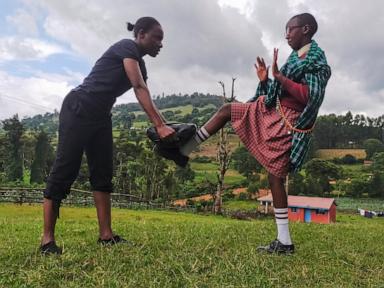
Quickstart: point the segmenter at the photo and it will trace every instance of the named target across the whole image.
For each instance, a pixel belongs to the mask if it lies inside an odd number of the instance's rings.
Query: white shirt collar
[[[303,56],[305,54],[310,50],[311,43],[309,43],[305,45],[297,51],[298,55],[299,58]]]

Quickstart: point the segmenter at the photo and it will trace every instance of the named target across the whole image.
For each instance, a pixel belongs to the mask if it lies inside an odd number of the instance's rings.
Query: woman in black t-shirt
[[[137,20],[135,25],[128,23],[128,30],[133,31],[134,40],[124,39],[114,44],[98,59],[89,75],[84,79],[83,83],[71,91],[64,99],[60,113],[59,134],[59,140],[56,158],[50,174],[47,180],[47,184],[44,194],[44,229],[40,249],[42,254],[62,254],[62,249],[56,245],[54,235],[56,220],[59,214],[60,203],[69,194],[71,186],[78,174],[83,153],[86,152],[90,175],[90,181],[94,197],[99,225],[99,243],[103,245],[114,244],[127,241],[117,235],[113,234],[111,226],[111,207],[110,194],[112,190],[112,135],[111,110],[116,98],[131,88],[133,88],[138,101],[155,127],[159,135],[163,139],[174,137],[175,131],[166,125],[164,119],[152,101],[146,82],[147,74],[143,56],[148,55],[156,57],[162,47],[163,33],[162,27],[157,20],[151,17],[144,17]]]

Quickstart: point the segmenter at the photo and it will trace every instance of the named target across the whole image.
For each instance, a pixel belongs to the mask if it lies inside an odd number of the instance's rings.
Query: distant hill
[[[160,110],[169,110],[169,112],[173,111],[174,114],[180,114],[178,120],[189,120],[183,118],[188,114],[193,112],[193,108],[199,108],[200,112],[202,108],[210,108],[212,113],[216,108],[221,106],[223,102],[222,97],[216,95],[197,93],[190,95],[177,95],[157,96],[153,99],[156,105]],[[146,120],[145,115],[141,115],[141,118],[135,119],[136,117],[132,115],[142,111],[141,106],[137,103],[129,103],[117,105],[112,109],[113,121],[114,127],[124,127],[127,122],[141,122]],[[58,119],[59,113],[56,111],[52,113],[46,113],[43,115],[39,114],[32,117],[23,118],[22,123],[27,130],[34,130],[43,128],[46,131],[51,134],[55,134],[58,129]],[[172,115],[168,115],[167,120],[174,121],[177,119]],[[191,109],[184,109],[185,106],[191,106]]]
[[[177,95],[174,94],[165,96],[158,96],[154,97],[154,101],[158,109],[162,109],[175,107],[182,106],[192,105],[192,106],[197,108],[212,104],[216,107],[220,107],[223,102],[223,97],[215,95],[198,93],[195,93],[191,95],[186,94],[181,96],[181,94]],[[122,104],[118,105],[113,108],[113,113],[124,112],[131,112],[138,111],[142,110],[139,103],[130,103],[126,104]]]

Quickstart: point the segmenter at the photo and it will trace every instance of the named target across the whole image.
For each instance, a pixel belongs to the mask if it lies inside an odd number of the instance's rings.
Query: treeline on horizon
[[[335,188],[343,195],[357,197],[364,196],[384,198],[384,163],[383,124],[384,116],[373,118],[349,112],[345,115],[323,115],[318,118],[314,132],[314,140],[304,168],[305,173],[293,175],[289,182],[291,192],[303,195],[318,195],[323,197],[330,194]],[[196,171],[189,165],[184,169],[180,169],[172,163],[161,158],[153,152],[152,145],[146,136],[145,127],[149,125],[143,112],[135,113],[140,111],[137,103],[116,105],[113,111],[114,131],[113,181],[116,192],[132,194],[147,200],[166,201],[170,199],[187,198],[208,193],[214,193],[217,186],[215,174]],[[19,187],[34,185],[41,187],[45,181],[54,160],[57,141],[58,111],[19,120],[17,115],[0,122],[2,126],[0,136],[0,184],[5,185],[15,185]],[[167,120],[172,121],[196,123],[200,126],[207,121],[222,103],[222,97],[197,93],[192,95],[156,97],[155,101]],[[243,146],[239,146],[232,151],[230,168],[236,170],[241,174],[228,190],[237,187],[247,187],[250,192],[269,187],[267,177],[262,168]],[[349,154],[332,160],[317,159],[315,151],[320,148],[357,148],[364,149],[366,153],[365,159],[361,159]],[[84,157],[78,178],[74,184],[75,188],[89,190],[87,161]],[[192,164],[214,168],[217,163],[215,157],[200,155],[190,160]],[[373,163],[371,167],[364,167],[363,160],[369,160]],[[338,181],[335,187],[331,187],[329,180]],[[352,169],[341,166],[359,164]],[[227,132],[232,133],[230,125]],[[228,192],[227,197],[233,197]]]
[[[343,115],[338,115],[334,114],[322,115],[318,117],[314,131],[312,145],[313,150],[324,149],[363,148],[363,142],[367,139],[377,139],[384,142],[384,114],[378,117],[371,117],[360,114],[353,115],[350,111]],[[217,108],[221,106],[223,102],[222,96],[198,93],[193,93],[192,95],[184,94],[161,96],[159,95],[154,97],[154,102],[159,109],[164,109],[192,105],[193,108],[192,113],[182,115],[169,111],[162,112],[168,121],[185,122],[192,122],[201,125],[213,115]],[[129,103],[115,106],[112,111],[113,129],[130,129],[135,121],[147,121],[146,115],[135,116],[134,112],[143,111],[138,103]],[[40,114],[22,119],[22,123],[26,130],[43,130],[50,135],[56,135],[58,128],[58,110],[53,113]],[[210,104],[211,108],[202,109]]]

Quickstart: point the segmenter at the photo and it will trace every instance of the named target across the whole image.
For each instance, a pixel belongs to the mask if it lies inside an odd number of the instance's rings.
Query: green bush
[[[243,193],[245,192],[241,193],[238,195],[238,199],[241,200],[247,200],[248,198],[248,193]]]
[[[335,164],[340,165],[344,164],[345,165],[352,165],[360,163],[361,164],[363,163],[364,159],[358,159],[354,156],[350,154],[347,154],[341,158],[334,158],[331,160],[330,161]]]
[[[198,156],[192,160],[192,162],[201,163],[211,163],[212,161],[212,159],[207,156]]]
[[[364,193],[368,193],[369,181],[365,179],[361,178],[357,178],[359,179],[353,179],[347,189],[347,194],[352,197],[357,198],[361,197]]]
[[[222,201],[224,202],[235,198],[235,195],[231,192],[227,192],[223,193],[222,197]]]
[[[188,206],[195,206],[196,202],[195,201],[191,199],[187,199],[186,204]]]
[[[258,192],[258,191],[260,187],[259,183],[255,182],[251,182],[253,183],[250,183],[247,189],[248,193],[254,193]]]

